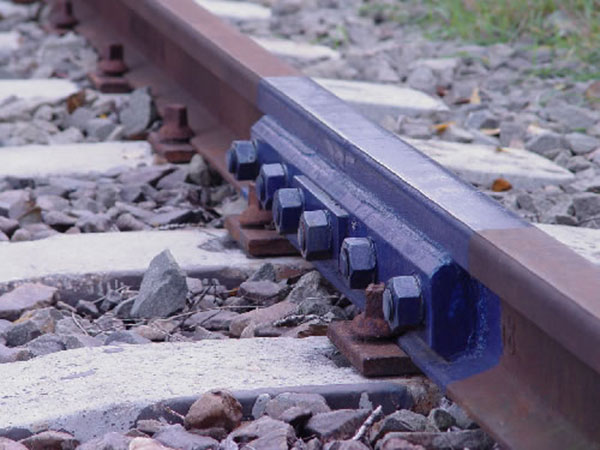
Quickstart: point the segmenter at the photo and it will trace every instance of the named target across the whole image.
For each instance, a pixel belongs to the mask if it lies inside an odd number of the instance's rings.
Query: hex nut
[[[273,198],[276,191],[282,188],[286,187],[287,180],[286,173],[286,169],[284,165],[279,163],[275,163],[271,164],[263,164],[260,169],[259,175],[256,179],[256,188],[257,196],[261,204],[264,209],[270,209],[272,204]]]
[[[304,211],[301,215],[298,230],[298,243],[303,257],[310,260],[311,259],[327,258],[329,256],[331,249],[332,231],[328,211],[324,210],[317,210],[313,211]]]
[[[375,247],[371,239],[362,237],[351,237],[344,239],[341,247],[339,257],[339,270],[341,274],[346,280],[351,289],[365,289],[369,284],[374,282],[376,274],[376,256]]]
[[[383,307],[384,317],[393,332],[398,332],[410,327],[415,327],[422,323],[424,316],[424,308],[419,280],[416,276],[398,276],[389,280],[383,294]]]
[[[226,156],[227,160],[228,171],[234,174],[237,180],[252,180],[256,178],[258,173],[258,152],[252,141],[234,141]]]
[[[298,188],[284,188],[276,191],[274,196],[272,208],[274,225],[280,234],[284,234],[293,233],[297,231],[301,215],[304,207],[304,195],[302,190]]]

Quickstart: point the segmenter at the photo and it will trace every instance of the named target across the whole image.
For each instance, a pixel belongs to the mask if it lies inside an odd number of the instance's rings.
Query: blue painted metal
[[[386,287],[383,294],[383,305],[384,317],[389,324],[391,329],[395,332],[405,331],[409,328],[419,327],[422,323],[424,318],[424,307],[418,278],[411,276],[398,276],[391,279],[386,283]]]
[[[248,141],[234,141],[227,153],[227,165],[229,172],[233,173],[237,180],[253,180],[257,177],[259,168],[257,157],[257,151],[253,143]]]
[[[348,237],[343,240],[339,256],[339,270],[341,277],[345,279],[348,285],[352,289],[366,289],[368,285],[375,281],[376,269],[377,264],[375,247],[370,238],[358,237]]]
[[[274,219],[279,228],[294,245],[310,258],[318,258],[313,263],[331,282],[362,309],[365,302],[363,283],[349,284],[344,242],[370,242],[378,261],[369,273],[369,280],[386,282],[400,276],[413,276],[421,289],[423,320],[421,326],[401,337],[401,346],[414,350],[415,361],[430,376],[443,384],[484,370],[496,364],[501,352],[498,297],[468,275],[468,244],[473,231],[484,228],[524,226],[522,222],[396,137],[366,120],[343,102],[308,79],[298,78],[264,79],[259,90],[258,105],[267,114],[252,127],[252,140],[258,151],[257,158],[262,167],[279,164],[285,174],[285,180],[278,178],[281,191],[273,192],[275,203]],[[294,195],[291,212],[283,214],[292,191]]]

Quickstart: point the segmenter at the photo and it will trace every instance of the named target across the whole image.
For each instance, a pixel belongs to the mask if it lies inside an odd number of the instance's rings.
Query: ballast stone
[[[165,250],[152,260],[148,269],[143,278],[138,294],[131,310],[131,317],[153,318],[157,317],[164,318],[184,307],[188,290],[186,280],[186,274],[177,263],[169,250]]]

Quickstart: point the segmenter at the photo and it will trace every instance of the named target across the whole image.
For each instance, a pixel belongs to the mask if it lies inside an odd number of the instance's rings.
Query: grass
[[[371,16],[376,22],[389,21],[418,23],[426,26],[431,36],[437,39],[455,38],[483,45],[488,45],[496,43],[527,42],[533,47],[544,46],[557,49],[564,49],[589,66],[588,74],[578,74],[584,79],[597,77],[600,67],[600,0],[366,0],[360,11],[363,16]],[[541,76],[557,75],[542,71]]]

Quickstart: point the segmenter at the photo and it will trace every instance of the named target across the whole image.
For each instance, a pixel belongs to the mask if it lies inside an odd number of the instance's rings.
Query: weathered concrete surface
[[[400,87],[393,85],[334,79],[314,78],[314,81],[343,100],[351,104],[368,117],[377,121],[389,116],[395,117],[399,114],[411,116],[436,111],[445,111],[449,108],[442,102],[420,91],[409,88]]]
[[[49,102],[57,102],[65,98],[74,93],[78,92],[79,88],[76,84],[68,80],[58,79],[9,79],[7,80],[0,80],[0,101],[12,96],[23,99],[45,99]]]
[[[82,174],[93,172],[102,172],[117,167],[135,167],[143,163],[150,165],[153,161],[152,152],[150,144],[144,141],[136,142],[115,142],[55,145],[48,146],[42,145],[32,145],[8,147],[0,147],[0,176],[29,177],[53,175]]]
[[[595,264],[600,265],[600,229],[595,229],[560,225],[540,224],[536,224],[536,226],[557,240],[563,243],[582,256]]]
[[[184,396],[197,396],[211,389],[245,390],[270,387],[363,383],[368,381],[351,368],[337,368],[328,356],[333,352],[333,347],[326,337],[310,337],[305,339],[283,338],[259,338],[239,340],[208,340],[192,343],[165,343],[132,346],[128,345],[85,348],[60,352],[28,361],[1,365],[2,393],[0,400],[0,434],[11,428],[40,429],[47,427],[69,431],[82,441],[112,430],[125,430],[130,427],[142,408],[156,402]]]
[[[154,231],[68,235],[57,235],[43,240],[15,243],[0,243],[0,265],[0,292],[5,291],[17,282],[25,280],[39,280],[75,295],[87,297],[96,297],[119,280],[137,285],[151,260],[165,249],[169,249],[178,263],[189,276],[212,277],[226,281],[241,281],[263,264],[263,260],[249,258],[236,247],[223,246],[222,240],[227,236],[226,231],[214,229]],[[308,269],[310,264],[299,258],[286,257],[270,259],[278,269],[289,268]]]
[[[253,3],[240,1],[216,0],[195,0],[195,2],[217,16],[235,20],[268,20],[271,16],[271,12],[269,8]]]
[[[496,147],[488,145],[458,143],[442,141],[410,139],[402,136],[402,139],[442,165],[457,174],[464,180],[475,184],[489,187],[495,179],[502,177],[509,181],[515,188],[524,189],[535,189],[544,185],[567,183],[574,180],[574,174],[542,156],[526,150],[506,147]]]
[[[326,46],[309,44],[302,42],[296,42],[291,40],[259,37],[252,37],[253,40],[270,52],[282,57],[303,61],[313,61],[327,59],[340,59],[340,53]]]

